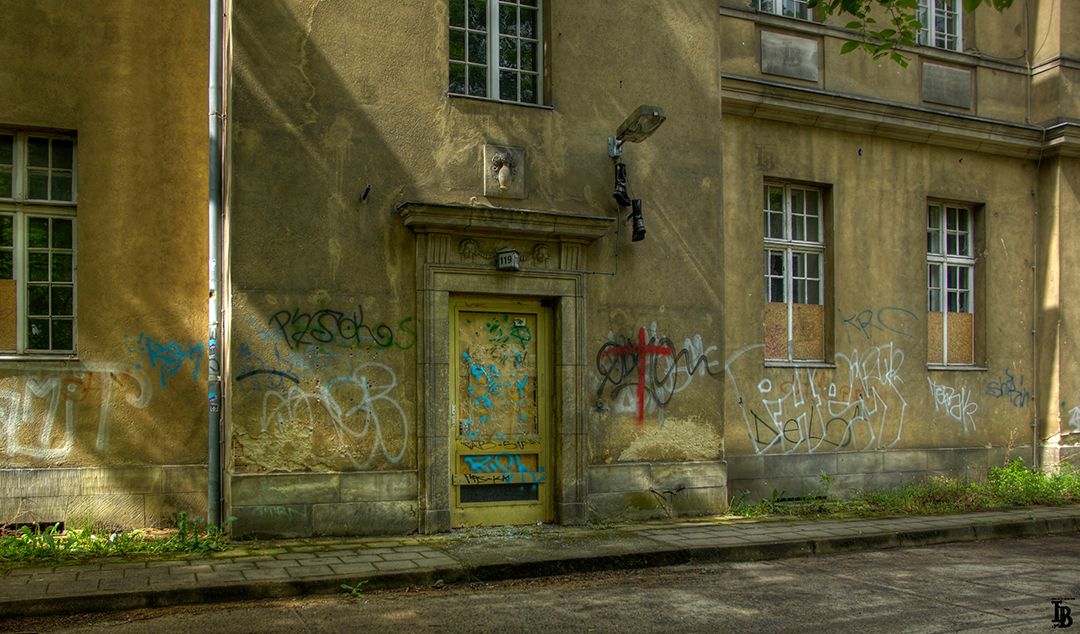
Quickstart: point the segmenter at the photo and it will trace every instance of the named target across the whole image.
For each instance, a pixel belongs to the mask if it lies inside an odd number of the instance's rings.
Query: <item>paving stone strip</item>
[[[26,566],[0,571],[0,618],[340,592],[342,584],[364,581],[366,589],[476,580],[494,580],[616,568],[668,565],[697,561],[750,560],[975,540],[1080,533],[1080,505],[1066,507],[1021,509],[942,516],[839,520],[769,521],[721,518],[602,528],[548,526],[511,529],[463,531],[440,535],[397,538],[286,541],[248,545],[242,542],[230,550],[197,557],[179,556],[175,559],[122,562],[113,561]]]

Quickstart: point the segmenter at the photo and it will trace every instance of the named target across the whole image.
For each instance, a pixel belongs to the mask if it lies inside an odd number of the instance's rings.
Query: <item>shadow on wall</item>
[[[413,191],[410,170],[397,159],[403,148],[389,145],[381,130],[401,121],[379,119],[392,104],[377,74],[388,72],[365,52],[381,40],[389,42],[391,29],[380,32],[378,15],[386,6],[360,11],[328,3],[275,0],[236,0],[232,19],[233,53],[230,116],[230,280],[232,284],[230,338],[230,470],[235,473],[415,469],[414,273],[413,236],[400,222],[394,208],[404,192]]]

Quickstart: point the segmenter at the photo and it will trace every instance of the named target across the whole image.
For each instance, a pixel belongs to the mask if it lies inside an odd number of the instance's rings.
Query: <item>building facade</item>
[[[0,45],[5,62],[0,73],[0,422],[3,426],[0,477],[0,524],[65,522],[70,525],[145,526],[171,521],[179,510],[206,515],[206,271],[207,267],[206,156],[206,7],[199,3],[125,1],[97,3],[3,1],[0,10],[8,30]]]
[[[3,362],[10,390],[38,407],[6,410],[6,479],[14,489],[31,472],[74,501],[96,476],[123,496],[123,473],[162,474],[154,499],[184,500],[192,481],[206,488],[206,399],[222,405],[222,508],[237,535],[326,535],[431,532],[476,525],[630,520],[723,512],[732,498],[801,497],[893,486],[937,473],[978,479],[1013,455],[1048,468],[1075,455],[1080,428],[1069,288],[1078,286],[1066,243],[1077,214],[1078,24],[1060,3],[1021,0],[1001,14],[986,7],[965,15],[949,0],[925,3],[920,45],[901,50],[907,65],[841,51],[851,32],[812,16],[798,0],[571,3],[554,0],[448,0],[426,3],[231,0],[225,8],[224,251],[211,256],[206,236],[206,9],[181,2],[169,33],[133,28],[147,15],[133,5],[117,12],[115,30],[70,35],[89,50],[117,51],[93,62],[118,75],[111,84],[83,69],[66,76],[16,43],[27,67],[0,78],[35,97],[0,102],[0,129],[10,130],[14,195],[0,209],[12,222],[10,295],[18,298]],[[111,399],[65,428],[48,414],[47,371],[91,374],[122,359],[106,350],[113,327],[121,324],[125,371],[110,370]],[[221,395],[207,393],[206,282],[208,257],[222,268]],[[25,18],[53,38],[75,17],[44,0]],[[38,251],[74,270],[34,277]],[[127,425],[154,432],[156,443],[122,442]],[[124,301],[95,285],[128,275]],[[120,222],[135,239],[106,240],[102,230]],[[34,222],[60,241],[34,247]],[[45,313],[31,306],[40,286],[53,298]],[[103,167],[93,151],[128,156]],[[116,401],[127,380],[141,389]],[[57,100],[83,85],[88,96]],[[165,225],[177,235],[150,242]]]

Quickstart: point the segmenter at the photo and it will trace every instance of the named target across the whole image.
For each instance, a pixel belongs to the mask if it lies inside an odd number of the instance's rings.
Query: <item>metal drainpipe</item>
[[[221,93],[222,65],[222,34],[223,0],[209,0],[210,20],[209,47],[209,181],[208,202],[209,224],[209,290],[208,313],[209,343],[208,348],[208,395],[209,399],[208,432],[208,523],[220,527],[221,495],[221,443],[220,439],[221,409],[221,382],[218,350],[220,317],[219,299],[220,277],[218,265],[221,248],[222,222],[221,212],[222,204],[222,97]]]

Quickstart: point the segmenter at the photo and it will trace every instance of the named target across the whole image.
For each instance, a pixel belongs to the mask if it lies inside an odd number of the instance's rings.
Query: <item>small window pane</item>
[[[45,350],[49,349],[49,321],[46,319],[27,319],[28,346],[30,349],[41,350]]]
[[[805,254],[797,253],[792,253],[792,276],[802,278],[806,277],[805,270],[805,266],[806,258]]]
[[[538,39],[539,31],[537,27],[537,10],[522,8],[520,19],[520,36],[524,38],[534,39]]]
[[[29,270],[28,279],[32,281],[49,281],[49,258],[48,253],[38,252],[33,252],[28,254],[28,264]]]
[[[27,177],[27,197],[36,200],[44,200],[48,199],[48,176],[47,172],[28,170]]]
[[[769,251],[769,273],[773,276],[783,277],[784,273],[784,261],[783,252],[777,251]]]
[[[514,6],[500,3],[499,18],[499,30],[501,35],[517,35],[517,8]]]
[[[928,225],[932,228],[941,228],[941,208],[936,205],[931,205],[929,208],[929,216]]]
[[[465,31],[457,29],[450,29],[450,43],[449,56],[451,60],[460,61],[465,61],[466,57],[465,52],[465,46],[466,36]]]
[[[487,96],[487,69],[483,66],[469,65],[468,70],[468,94],[475,96]]]
[[[52,179],[52,189],[50,199],[60,201],[71,201],[73,197],[72,186],[72,178],[70,174],[61,173],[55,174]]]
[[[13,165],[14,147],[14,137],[10,135],[0,135],[0,164]]]
[[[956,288],[963,290],[968,290],[968,281],[969,277],[967,268],[963,267],[956,267],[956,282],[957,280]]]
[[[800,214],[804,213],[805,207],[805,200],[804,191],[797,189],[793,189],[791,192],[791,210],[793,214]]]
[[[807,240],[819,242],[821,238],[820,237],[818,219],[816,216],[809,216],[806,220],[806,224]]]
[[[482,31],[486,31],[487,13],[487,0],[468,0],[468,26],[471,30]]]
[[[65,139],[52,139],[52,162],[51,164],[52,168],[69,170],[73,168],[73,144],[71,140]]]
[[[517,40],[513,38],[503,37],[500,38],[499,55],[499,63],[502,68],[516,69],[518,66],[518,59]]]
[[[539,103],[536,86],[536,75],[524,74],[520,77],[521,85],[521,94],[520,98],[522,102],[529,103]]]
[[[52,269],[51,280],[55,282],[69,282],[73,280],[73,256],[70,254],[58,254],[52,254]]]
[[[13,247],[13,230],[14,218],[11,216],[0,216],[0,247]]]
[[[56,316],[71,316],[73,313],[73,289],[69,286],[55,286],[51,288],[51,315]]]
[[[0,167],[0,198],[11,198],[13,194],[13,184],[12,169]]]
[[[521,43],[520,50],[520,67],[525,70],[534,71],[538,71],[537,64],[536,43],[526,41]]]
[[[820,282],[812,279],[806,281],[807,295],[805,303],[810,304],[820,304]]]
[[[13,272],[13,253],[10,251],[0,251],[0,279],[8,279],[6,280],[14,279]]]
[[[450,63],[450,79],[449,92],[457,94],[467,94],[465,79],[466,76],[465,65],[460,63]]]
[[[51,246],[54,248],[60,248],[64,249],[71,248],[73,243],[72,238],[72,221],[69,219],[52,219],[52,235]]]
[[[766,212],[766,237],[777,239],[784,239],[783,228],[783,213],[778,213]]]
[[[469,33],[468,42],[468,61],[477,64],[486,64],[487,60],[487,36],[483,33]]]
[[[803,304],[807,303],[806,298],[806,281],[802,279],[792,279],[793,289],[793,302],[799,304]]]
[[[449,7],[450,21],[450,25],[454,26],[463,27],[465,24],[465,0],[450,0]]]
[[[939,289],[929,289],[928,302],[928,310],[931,312],[941,312],[941,293]]]
[[[791,219],[792,229],[792,240],[802,241],[806,239],[805,230],[805,216],[799,215],[794,215],[794,212]]]
[[[49,292],[49,287],[44,285],[28,285],[27,290],[28,310],[28,314],[37,316],[50,315]]]
[[[52,334],[53,340],[52,350],[73,350],[73,321],[69,319],[52,320]]]
[[[775,211],[783,211],[783,189],[779,187],[767,187],[767,193],[768,209]]]
[[[516,101],[518,97],[517,90],[517,84],[518,74],[513,71],[500,71],[499,80],[500,99],[512,101]]]
[[[28,157],[28,165],[32,167],[40,167],[49,168],[49,140],[44,138],[31,137],[27,139]]]
[[[27,220],[28,230],[28,246],[32,248],[47,248],[49,245],[49,218],[30,218]]]

